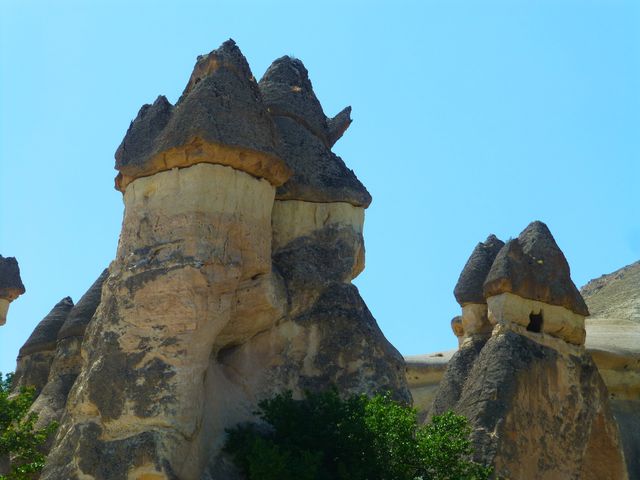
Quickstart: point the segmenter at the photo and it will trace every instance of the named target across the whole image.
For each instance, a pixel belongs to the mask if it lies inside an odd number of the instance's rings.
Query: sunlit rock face
[[[363,220],[371,197],[355,176],[330,149],[350,124],[348,108],[332,119],[325,117],[301,61],[279,58],[258,85],[237,46],[230,40],[208,55],[199,58],[185,91],[175,107],[162,97],[141,109],[116,154],[117,188],[124,194],[125,214],[116,258],[102,284],[100,302],[82,337],[82,366],[68,397],[62,419],[42,479],[225,479],[238,474],[221,451],[225,429],[253,417],[258,401],[289,389],[294,395],[335,385],[346,393],[387,391],[408,404],[411,400],[404,375],[404,360],[385,338],[351,280],[364,269]]]
[[[482,289],[487,306],[487,319],[492,328],[490,337],[475,336],[465,340],[448,365],[429,413],[433,415],[452,409],[468,418],[473,428],[472,436],[477,460],[494,466],[496,473],[503,478],[534,479],[578,478],[583,479],[625,479],[627,473],[618,427],[613,417],[606,387],[591,357],[584,348],[584,319],[589,311],[570,277],[569,266],[547,227],[540,222],[533,222],[518,237],[507,242],[497,253],[489,269],[481,270],[484,277]]]
[[[0,326],[5,324],[10,303],[21,295],[25,293],[25,289],[20,276],[20,272],[17,260],[13,257],[4,257],[0,254]]]

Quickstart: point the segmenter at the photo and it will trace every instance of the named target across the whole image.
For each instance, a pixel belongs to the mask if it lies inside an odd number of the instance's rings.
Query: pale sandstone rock
[[[492,330],[492,326],[488,318],[488,307],[486,303],[479,304],[475,303],[468,303],[463,306],[462,309],[461,321],[465,337],[484,336],[489,336]]]
[[[585,338],[585,319],[583,315],[577,314],[570,310],[560,306],[523,298],[511,293],[505,293],[493,296],[488,299],[488,315],[491,325],[513,323],[523,327],[532,332],[554,336],[575,345],[583,345]],[[536,316],[540,320],[540,325],[534,325]]]
[[[440,352],[430,354],[405,356],[407,384],[410,390],[413,401],[413,407],[417,409],[421,417],[424,418],[430,408],[448,364],[451,358],[457,351],[453,350],[454,351]]]

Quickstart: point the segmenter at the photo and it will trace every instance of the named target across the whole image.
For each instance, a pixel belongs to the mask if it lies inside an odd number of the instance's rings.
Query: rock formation
[[[20,272],[17,260],[13,257],[4,257],[0,254],[0,326],[5,324],[10,303],[19,296],[25,293],[25,289],[20,276]]]
[[[225,479],[233,476],[233,467],[220,452],[226,428],[252,418],[258,401],[286,389],[300,396],[303,391],[336,385],[346,392],[392,391],[397,398],[410,403],[402,356],[386,341],[351,280],[364,269],[363,214],[371,199],[367,191],[331,148],[351,123],[349,107],[333,118],[325,117],[302,62],[285,56],[275,61],[258,85],[236,43],[230,41],[198,60],[181,99],[173,106],[163,97],[139,110],[116,154],[116,188],[124,194],[125,213],[117,254],[103,283],[100,303],[85,331],[82,346],[82,366],[66,401],[65,410],[42,479]],[[77,374],[77,344],[62,349],[63,332],[74,330],[65,323],[58,336],[58,351],[39,410],[65,396],[68,382],[49,393],[49,384],[63,377],[67,360],[71,378]]]
[[[584,348],[584,319],[589,311],[570,277],[569,266],[547,227],[542,222],[533,222],[515,239],[509,241],[498,252],[489,270],[477,268],[475,272],[486,272],[482,290],[488,306],[488,319],[493,328],[490,338],[473,338],[464,341],[459,351],[452,357],[429,414],[438,414],[451,408],[467,417],[473,428],[472,436],[478,462],[494,465],[497,476],[522,479],[626,479],[627,475],[618,429],[610,409],[607,390],[593,361]],[[477,263],[483,265],[476,250],[464,270]],[[473,278],[475,287],[480,283],[475,275],[466,275],[464,271],[460,279]],[[456,288],[457,297],[466,290],[459,284]]]
[[[608,388],[612,408],[620,429],[630,480],[640,480],[640,261],[591,281],[580,290],[591,313],[586,326],[587,333],[586,344],[587,349],[592,356]]]
[[[47,366],[48,376],[40,394],[36,399],[32,408],[38,415],[38,426],[43,427],[53,421],[59,421],[63,415],[70,390],[80,372],[82,364],[81,346],[86,328],[93,316],[100,302],[102,286],[108,274],[108,270],[106,268],[81,298],[70,310],[58,331],[54,341],[55,349],[53,357],[49,356],[49,362]]]
[[[69,297],[65,297],[55,305],[48,315],[38,324],[33,332],[19,351],[16,370],[12,386],[14,390],[29,386],[34,387],[38,395],[47,382],[51,365],[56,351],[56,342],[58,333],[68,316],[73,306],[73,300]]]

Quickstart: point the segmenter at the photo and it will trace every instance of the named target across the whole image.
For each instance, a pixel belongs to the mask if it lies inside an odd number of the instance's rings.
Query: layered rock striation
[[[450,360],[429,413],[433,415],[452,409],[468,418],[473,428],[472,436],[478,462],[494,465],[496,475],[506,478],[533,479],[628,479],[619,432],[609,402],[607,389],[591,357],[584,349],[586,305],[571,279],[568,263],[546,226],[540,222],[533,222],[519,236],[502,246],[488,269],[487,250],[479,244],[465,268],[481,265],[472,269],[473,275],[464,272],[456,289],[456,296],[464,309],[466,297],[478,301],[481,297],[472,295],[481,283],[487,306],[487,319],[492,328],[490,335],[466,338]]]
[[[410,403],[402,358],[386,339],[351,281],[364,269],[364,244],[362,234],[364,210],[372,200],[367,191],[331,148],[351,122],[348,108],[333,118],[325,117],[302,62],[285,56],[275,61],[258,85],[236,43],[230,41],[198,60],[181,99],[173,106],[163,97],[139,110],[116,154],[116,186],[124,195],[125,213],[116,257],[102,283],[100,302],[83,336],[82,366],[68,396],[62,422],[41,478],[146,479],[230,478],[238,473],[221,452],[225,428],[253,418],[257,402],[285,389],[297,394],[336,385],[346,392],[392,391],[397,398]]]
[[[0,254],[0,326],[5,324],[10,303],[21,295],[26,291],[21,279],[19,267],[17,260],[13,257],[4,257]]]

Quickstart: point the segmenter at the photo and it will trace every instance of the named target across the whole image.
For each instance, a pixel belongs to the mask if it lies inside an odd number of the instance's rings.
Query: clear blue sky
[[[36,324],[58,300],[69,294],[76,302],[114,256],[123,212],[121,194],[113,190],[113,155],[138,107],[164,93],[174,103],[187,81],[197,55],[208,52],[230,37],[235,38],[259,79],[272,60],[286,53],[304,60],[320,100],[329,116],[352,104],[354,123],[335,148],[368,188],[375,199],[366,216],[367,269],[355,282],[388,338],[404,355],[454,348],[449,319],[460,311],[452,296],[453,285],[473,246],[492,232],[504,239],[518,234],[532,219],[545,220],[568,258],[576,285],[640,259],[640,4],[636,1],[543,0],[463,1],[456,0],[277,2],[52,1],[0,0],[0,254],[18,257],[27,293],[12,304],[7,325],[0,327],[0,371],[14,370],[16,353]]]

